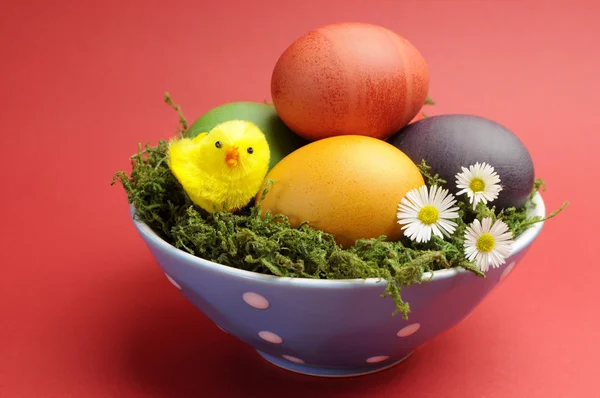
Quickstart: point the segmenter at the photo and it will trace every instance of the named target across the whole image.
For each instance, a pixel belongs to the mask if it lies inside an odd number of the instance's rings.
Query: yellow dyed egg
[[[350,248],[359,238],[376,238],[385,234],[389,240],[398,240],[403,234],[396,217],[398,204],[408,191],[424,184],[423,177],[414,162],[400,150],[384,141],[366,136],[345,135],[327,138],[313,142],[293,152],[280,161],[267,175],[265,182],[270,178],[274,182],[261,204],[263,214],[268,210],[273,214],[287,215],[294,228],[307,221],[311,227],[333,234],[340,245]]]

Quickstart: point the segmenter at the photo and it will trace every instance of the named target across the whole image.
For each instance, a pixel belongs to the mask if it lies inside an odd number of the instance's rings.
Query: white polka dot
[[[167,274],[165,274],[167,278],[172,284],[174,286],[178,289],[181,290],[181,286],[173,279]]]
[[[500,276],[500,281],[504,280],[512,271],[514,267],[516,264],[516,262],[511,262],[510,264],[506,266],[506,267],[503,271]]]
[[[304,364],[305,362],[301,359],[292,356],[286,355],[282,355],[283,358],[291,362],[299,364]]]
[[[259,337],[268,342],[275,344],[280,344],[284,341],[281,337],[274,333],[267,331],[262,331],[258,333]]]
[[[399,331],[397,332],[397,336],[400,337],[407,337],[413,334],[418,331],[420,327],[420,323],[414,323],[403,328]]]
[[[390,357],[388,356],[374,356],[369,358],[365,361],[368,363],[378,363],[386,360]]]
[[[270,305],[268,300],[266,298],[259,294],[252,292],[245,292],[242,297],[245,302],[252,307],[258,309],[267,309]]]

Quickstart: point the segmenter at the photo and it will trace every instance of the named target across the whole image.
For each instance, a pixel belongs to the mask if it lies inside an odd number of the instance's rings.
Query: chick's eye
[[[219,141],[218,140],[215,144],[216,148],[220,148],[222,147],[222,143]]]
[[[254,151],[252,147],[248,147],[250,148],[247,148],[247,152],[250,154],[252,154]]]

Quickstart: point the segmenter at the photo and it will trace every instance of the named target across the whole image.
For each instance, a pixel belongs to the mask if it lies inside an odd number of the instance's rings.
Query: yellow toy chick
[[[234,211],[245,206],[259,191],[268,170],[270,158],[270,151],[268,143],[262,131],[253,123],[240,120],[233,120],[219,124],[207,133],[202,133],[192,139],[187,138],[173,139],[169,144],[168,157],[169,167],[193,202],[207,211]]]

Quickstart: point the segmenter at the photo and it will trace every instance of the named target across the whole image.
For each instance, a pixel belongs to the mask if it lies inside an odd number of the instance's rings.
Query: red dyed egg
[[[310,141],[338,135],[362,135],[385,139],[395,133],[410,122],[424,105],[429,87],[429,72],[426,62],[418,50],[406,39],[383,27],[360,23],[345,23],[325,26],[310,32],[301,37],[285,50],[274,67],[271,85],[273,103],[280,117],[287,126],[299,135]]]

